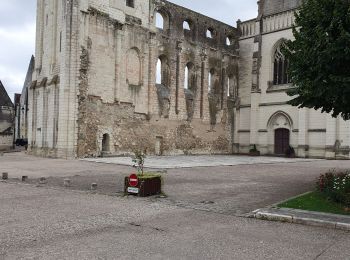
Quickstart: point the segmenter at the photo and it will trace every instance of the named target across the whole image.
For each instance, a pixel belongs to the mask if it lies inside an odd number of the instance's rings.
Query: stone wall
[[[28,118],[29,151],[38,155],[58,157],[82,157],[129,153],[136,149],[146,150],[151,154],[231,153],[234,116],[233,105],[236,101],[238,93],[238,32],[235,28],[166,1],[137,1],[134,8],[126,6],[124,1],[114,1],[76,0],[68,2],[39,0],[37,20],[36,67],[28,96],[30,112]],[[157,28],[156,21],[157,13],[164,18],[163,28]],[[162,61],[161,72],[156,71],[158,59]],[[157,82],[158,72],[162,77],[161,82]],[[188,22],[188,28],[183,26],[184,22]],[[55,16],[48,16],[51,12]]]
[[[142,26],[143,17],[132,17],[126,14],[125,25],[113,19],[110,14],[90,7],[84,18],[89,21],[88,31],[84,36],[87,45],[82,48],[80,58],[79,110],[78,157],[97,156],[104,154],[125,154],[139,149],[151,154],[187,154],[210,153],[229,153],[231,149],[231,136],[230,129],[231,119],[227,104],[228,87],[225,80],[229,76],[238,77],[238,66],[236,52],[237,45],[234,40],[237,35],[236,29],[165,1],[155,1],[150,4],[151,27]],[[213,91],[215,103],[211,104],[208,88],[209,69],[216,69]],[[184,88],[185,74],[185,67],[190,63],[192,67],[190,96]],[[156,83],[156,67],[158,58],[162,60],[162,82]],[[156,28],[156,12],[163,16],[165,28]],[[208,39],[205,35],[206,29],[210,27],[216,28],[214,39]],[[191,23],[192,30],[184,30],[182,24],[185,20]],[[233,40],[232,46],[226,46],[226,35]],[[196,24],[199,19],[206,21]]]

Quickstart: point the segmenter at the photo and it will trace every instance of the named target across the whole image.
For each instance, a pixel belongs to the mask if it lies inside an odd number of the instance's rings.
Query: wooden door
[[[275,154],[280,155],[284,155],[288,148],[289,148],[290,142],[290,131],[287,129],[281,128],[275,130]]]

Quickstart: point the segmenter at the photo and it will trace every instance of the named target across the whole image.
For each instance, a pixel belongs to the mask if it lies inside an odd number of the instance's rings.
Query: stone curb
[[[315,218],[303,217],[296,216],[292,214],[286,214],[285,212],[281,213],[275,213],[267,212],[262,209],[261,209],[254,211],[252,217],[263,220],[283,222],[297,224],[305,225],[322,227],[340,230],[346,231],[350,231],[350,223],[345,223],[341,222],[324,220]]]

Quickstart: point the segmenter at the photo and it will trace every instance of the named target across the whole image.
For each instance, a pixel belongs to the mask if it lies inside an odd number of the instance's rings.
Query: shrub
[[[317,190],[324,194],[328,197],[336,202],[343,204],[348,207],[350,207],[350,171],[343,172],[339,172],[331,171],[327,173],[322,175],[318,178],[317,185]]]

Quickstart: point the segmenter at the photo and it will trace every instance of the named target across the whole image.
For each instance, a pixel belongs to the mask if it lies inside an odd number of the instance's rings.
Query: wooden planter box
[[[144,197],[161,194],[161,185],[162,181],[161,180],[161,176],[157,176],[153,177],[149,177],[145,178],[139,177],[139,181],[137,186],[132,188],[129,184],[129,177],[125,177],[124,193],[130,195],[134,195],[142,197]],[[129,188],[136,189],[134,188],[138,189],[138,193],[134,192],[129,192]]]

